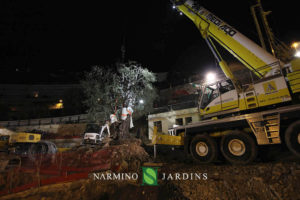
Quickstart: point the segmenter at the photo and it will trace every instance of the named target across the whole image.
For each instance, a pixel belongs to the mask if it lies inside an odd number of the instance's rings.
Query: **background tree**
[[[86,109],[82,103],[82,102],[84,99],[82,88],[72,88],[67,90],[66,90],[63,95],[63,115],[69,115],[82,114]]]
[[[156,79],[155,75],[147,69],[142,67],[138,62],[130,62],[125,64],[117,64],[115,68],[107,68],[95,66],[90,71],[85,73],[85,77],[81,82],[85,96],[84,104],[88,108],[87,112],[90,120],[95,122],[98,121],[103,121],[109,118],[110,114],[115,113],[120,120],[121,108],[131,106],[134,110],[134,116],[140,116],[152,110],[153,108],[153,102],[157,95],[156,89],[152,86]]]
[[[106,119],[112,111],[114,103],[114,99],[113,95],[115,92],[115,87],[113,87],[116,81],[115,78],[116,74],[110,69],[105,68],[97,66],[94,66],[90,71],[85,73],[84,80],[80,81],[85,95],[85,100],[84,98],[83,103],[87,108],[88,119],[93,122]]]

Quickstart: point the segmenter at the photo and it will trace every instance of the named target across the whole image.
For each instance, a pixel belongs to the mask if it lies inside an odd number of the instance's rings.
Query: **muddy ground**
[[[289,153],[275,148],[269,154],[264,148],[259,152],[265,155],[259,157],[253,164],[245,166],[233,166],[224,162],[221,157],[215,164],[207,165],[197,165],[180,150],[158,149],[158,156],[155,161],[164,164],[158,168],[158,186],[148,186],[142,185],[142,170],[133,171],[138,173],[139,177],[137,181],[119,180],[112,181],[108,180],[93,180],[92,175],[90,179],[61,184],[57,184],[34,189],[13,195],[9,195],[1,198],[0,199],[24,199],[29,200],[42,199],[46,200],[63,199],[70,199],[74,200],[85,199],[203,199],[214,200],[241,199],[248,200],[271,199],[278,200],[282,199],[286,200],[291,199],[291,200],[300,199],[300,160],[296,158]],[[182,174],[207,173],[207,179],[203,177],[197,180],[175,180],[175,173]],[[173,180],[161,180],[164,174],[172,174]],[[153,153],[151,149],[146,148],[150,155]]]

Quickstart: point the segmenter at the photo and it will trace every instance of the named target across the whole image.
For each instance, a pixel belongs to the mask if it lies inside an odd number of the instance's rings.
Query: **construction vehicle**
[[[101,143],[100,136],[100,126],[97,124],[87,124],[86,127],[83,138],[83,144],[99,144]]]
[[[300,86],[300,58],[290,58],[290,62],[284,63],[216,16],[192,0],[174,0],[173,7],[193,21],[216,59],[226,78],[202,84],[198,105],[201,121],[199,122],[176,127],[170,131],[173,136],[168,136],[154,132],[153,144],[183,145],[186,152],[191,154],[198,163],[208,163],[214,161],[218,155],[218,143],[224,157],[233,164],[245,164],[254,160],[257,153],[257,145],[280,144],[284,141],[289,149],[298,156],[300,156],[300,121],[297,115],[300,110],[299,98]],[[249,72],[249,82],[245,82],[237,77],[223,59],[217,48],[217,44],[225,49],[245,66]]]
[[[8,135],[0,135],[0,151],[3,151],[4,149],[8,149],[9,137]]]
[[[55,154],[57,151],[56,145],[52,142],[46,141],[41,140],[41,134],[34,133],[20,132],[16,132],[9,135],[4,135],[0,136],[1,140],[0,152],[5,152],[8,154],[12,154],[17,155],[23,157],[29,157],[29,159],[34,160],[36,156],[36,155],[47,154]]]
[[[265,50],[214,15],[202,7],[198,6],[194,1],[176,1],[174,4],[178,10],[184,14],[192,20],[200,31],[203,38],[204,38],[224,73],[229,80],[221,80],[217,83],[206,84],[200,99],[199,108],[201,114],[205,117],[220,116],[220,111],[228,111],[225,113],[231,113],[237,111],[249,110],[286,103],[292,101],[292,94],[299,98],[300,86],[298,83],[300,76],[297,70],[300,70],[300,59],[295,59],[286,65]],[[214,43],[217,43],[223,47],[249,69],[249,74],[251,82],[243,83],[233,73],[221,56]]]
[[[110,137],[110,135],[109,124],[107,120],[106,122],[100,129],[100,126],[98,124],[92,123],[87,124],[86,127],[83,138],[83,140],[82,144],[100,144],[105,137]]]

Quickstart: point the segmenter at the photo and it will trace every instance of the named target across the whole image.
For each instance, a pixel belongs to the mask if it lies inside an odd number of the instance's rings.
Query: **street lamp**
[[[139,101],[140,104],[144,104],[144,100],[142,99],[140,100]]]
[[[300,42],[295,42],[292,44],[292,48],[296,49],[295,50],[295,55],[294,53],[295,57],[300,57]]]
[[[292,47],[296,49],[299,45],[299,42],[294,42],[292,45]]]

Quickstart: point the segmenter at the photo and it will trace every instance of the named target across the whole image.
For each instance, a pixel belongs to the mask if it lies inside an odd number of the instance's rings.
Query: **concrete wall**
[[[86,125],[85,123],[80,123],[82,124],[57,124],[43,125],[27,126],[23,126],[17,127],[16,126],[15,131],[19,132],[26,131],[39,130],[47,133],[56,134],[60,136],[81,136],[84,132]]]

